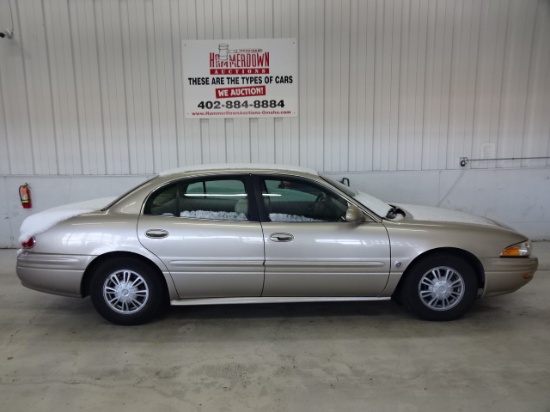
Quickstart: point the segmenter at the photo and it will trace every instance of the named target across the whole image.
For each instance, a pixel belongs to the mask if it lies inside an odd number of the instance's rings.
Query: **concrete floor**
[[[95,313],[90,301],[48,295],[26,289],[20,285],[14,270],[17,251],[0,249],[0,410],[5,411],[245,411],[502,411],[550,411],[550,243],[535,243],[535,252],[540,258],[541,267],[532,283],[515,293],[479,301],[467,317],[451,323],[433,323],[416,320],[392,302],[364,303],[261,305],[172,308],[164,318],[140,327],[119,327],[106,323]]]

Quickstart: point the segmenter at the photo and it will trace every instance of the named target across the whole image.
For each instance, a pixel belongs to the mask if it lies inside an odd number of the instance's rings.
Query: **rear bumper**
[[[19,254],[17,261],[16,272],[22,284],[26,287],[43,292],[65,296],[77,297],[81,297],[81,288],[82,280],[85,269],[93,259],[93,256],[71,255],[47,254],[40,254],[24,251]]]
[[[485,269],[485,284],[483,296],[487,296],[514,292],[531,281],[538,267],[538,260],[535,256],[528,258],[496,258],[486,259],[482,262]]]

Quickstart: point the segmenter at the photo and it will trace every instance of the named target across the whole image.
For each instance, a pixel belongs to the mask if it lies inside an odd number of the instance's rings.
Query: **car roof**
[[[255,171],[266,171],[289,172],[297,172],[319,176],[319,173],[313,169],[298,166],[271,164],[247,163],[227,163],[223,164],[214,164],[194,165],[186,166],[161,172],[159,176],[163,177],[178,174],[185,174],[199,171],[203,172],[210,171],[214,172],[216,171],[223,172],[240,170]]]
[[[235,173],[259,173],[263,174],[272,172],[306,177],[318,180],[321,179],[317,171],[303,167],[271,164],[237,163],[228,163],[226,164],[210,164],[187,166],[182,167],[165,171],[139,185],[120,197],[106,208],[123,213],[138,213],[141,206],[141,201],[134,201],[137,199],[143,200],[151,191],[175,180],[203,175],[207,175],[216,176],[217,174],[224,175]]]

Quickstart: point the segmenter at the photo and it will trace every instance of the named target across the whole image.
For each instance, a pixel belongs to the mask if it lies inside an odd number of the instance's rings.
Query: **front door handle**
[[[275,242],[289,242],[293,240],[294,240],[294,236],[292,234],[286,233],[275,233],[270,235],[270,240],[271,240]]]
[[[158,239],[167,237],[169,234],[169,232],[163,229],[150,229],[146,231],[145,234],[148,238]]]

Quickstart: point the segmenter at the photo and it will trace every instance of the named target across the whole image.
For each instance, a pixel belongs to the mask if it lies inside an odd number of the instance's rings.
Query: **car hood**
[[[417,221],[454,223],[471,224],[494,227],[505,227],[505,226],[486,218],[459,211],[441,208],[418,205],[404,204],[398,204],[392,203],[402,209],[413,219]]]

